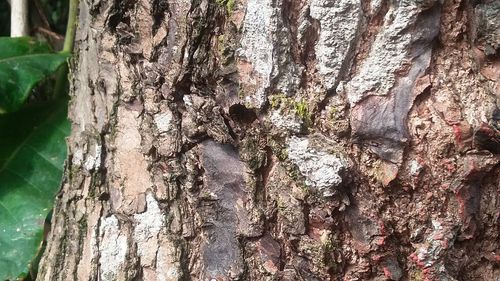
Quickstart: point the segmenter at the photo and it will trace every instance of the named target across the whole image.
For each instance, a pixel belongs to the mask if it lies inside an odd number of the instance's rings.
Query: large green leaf
[[[46,216],[52,206],[55,194],[59,188],[66,152],[65,137],[69,134],[70,127],[67,117],[67,103],[64,99],[48,105],[30,106],[17,112],[0,116],[0,280],[13,280],[21,274],[26,272],[42,240],[43,224]]]
[[[46,43],[39,42],[27,37],[12,38],[4,37],[0,37],[0,113],[10,112],[18,110],[25,102],[34,86],[39,82],[55,72],[66,60],[69,55],[60,53],[51,53],[50,48]]]
[[[51,53],[51,47],[46,43],[41,41],[37,41],[32,38],[28,37],[17,37],[13,38],[9,37],[0,37],[0,50],[3,50],[0,53],[0,59],[2,59],[21,56],[25,55],[47,53]]]

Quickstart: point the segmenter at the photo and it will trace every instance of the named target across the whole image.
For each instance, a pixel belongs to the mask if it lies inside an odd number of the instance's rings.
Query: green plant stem
[[[68,20],[63,48],[61,52],[66,53],[72,53],[73,51],[75,34],[77,25],[77,16],[78,10],[79,0],[69,0],[69,5]],[[68,79],[68,64],[64,64],[58,71],[57,74],[57,78],[54,90],[54,97],[56,98],[61,96],[65,94],[65,89],[66,83]]]
[[[73,50],[75,33],[77,25],[77,17],[79,0],[69,0],[69,5],[68,20],[64,44],[62,52],[65,52],[72,53]]]

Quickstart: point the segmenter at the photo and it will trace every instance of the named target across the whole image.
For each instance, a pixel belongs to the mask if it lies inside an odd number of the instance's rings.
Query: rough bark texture
[[[70,115],[73,125],[65,177],[57,200],[47,247],[37,280],[493,280],[500,278],[499,196],[500,8],[499,1],[435,0],[209,0],[131,0],[115,1],[81,0],[72,82]]]

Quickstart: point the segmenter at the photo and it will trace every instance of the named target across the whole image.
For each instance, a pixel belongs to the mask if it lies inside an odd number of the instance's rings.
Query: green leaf
[[[32,54],[51,53],[52,51],[49,45],[45,42],[37,41],[32,38],[28,37],[17,37],[13,38],[9,37],[0,37],[0,50],[3,50],[0,53],[0,59],[2,59]]]
[[[55,194],[59,188],[63,170],[63,165],[67,154],[66,149],[65,138],[69,133],[70,125],[67,119],[67,100],[60,100],[51,104],[28,106],[18,112],[0,116],[0,280],[14,280],[22,274],[27,272],[31,260],[36,253],[42,240],[44,220],[53,204]]]
[[[25,102],[34,86],[39,82],[54,73],[66,60],[70,54],[54,53],[50,53],[50,48],[46,43],[39,42],[27,37],[12,38],[4,37],[0,37],[0,113],[11,112],[18,110]]]

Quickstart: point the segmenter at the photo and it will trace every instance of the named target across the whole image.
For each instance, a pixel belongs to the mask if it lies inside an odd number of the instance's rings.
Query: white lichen
[[[334,2],[327,0],[311,0],[310,13],[311,17],[319,21],[321,29],[320,35],[317,43],[315,47],[315,51],[318,63],[318,70],[323,80],[323,83],[327,89],[331,89],[335,84],[339,78],[339,74],[342,69],[350,58],[350,53],[354,47],[360,23],[362,14],[360,1],[344,0]]]
[[[85,169],[89,171],[93,170],[97,170],[100,168],[101,162],[101,158],[102,148],[100,144],[96,143],[92,146],[94,147],[94,151],[88,154],[88,155],[83,166],[84,166]]]
[[[273,69],[273,51],[274,47],[273,40],[273,34],[276,29],[277,11],[272,5],[272,0],[248,0],[246,7],[246,14],[244,19],[241,43],[241,47],[238,51],[238,55],[243,59],[251,63],[254,71],[260,76],[255,82],[255,84],[259,83],[257,91],[254,96],[249,98],[251,102],[256,102],[259,108],[265,101],[265,89],[269,86],[271,73]]]
[[[193,104],[192,97],[189,95],[184,95],[183,97],[183,101],[186,107],[188,107],[188,108],[193,106]]]
[[[410,173],[412,176],[416,176],[421,172],[423,168],[417,160],[412,160],[410,163]]]
[[[167,111],[159,113],[154,115],[153,119],[156,126],[160,134],[165,133],[171,130],[172,115],[170,111],[167,110]]]
[[[79,148],[75,150],[72,155],[72,161],[73,165],[78,167],[79,166],[83,163],[83,153],[82,149],[79,149]]]
[[[372,0],[370,3],[370,13],[375,14],[379,11],[382,6],[382,0]]]
[[[264,77],[269,76],[272,70],[272,65],[273,59],[272,55],[273,47],[272,36],[275,24],[273,22],[274,8],[271,6],[273,1],[267,0],[263,1],[259,0],[249,0],[247,3],[247,8],[244,23],[243,34],[244,36],[241,42],[241,54],[251,62],[255,71],[262,75]]]
[[[453,225],[445,225],[440,221],[434,219],[430,222],[432,223],[433,230],[425,240],[425,243],[418,247],[414,254],[418,261],[423,264],[424,268],[428,268],[437,265],[438,268],[441,263],[441,257],[445,254],[446,250],[453,246],[454,241],[456,234],[456,228],[453,227]]]
[[[301,123],[303,122],[296,117],[297,116],[288,115],[284,114],[279,111],[273,111],[270,117],[270,120],[273,125],[280,129],[296,133],[300,132],[301,128]]]
[[[137,251],[138,255],[141,259],[141,264],[145,266],[154,266],[154,262],[156,258],[156,253],[158,246],[158,235],[163,227],[165,222],[165,218],[159,207],[158,203],[151,193],[146,193],[146,212],[134,215],[134,220],[136,223],[133,234],[133,238],[137,245]]]
[[[343,170],[347,168],[347,162],[339,156],[333,155],[324,151],[320,151],[310,147],[308,138],[301,138],[293,136],[289,140],[287,151],[288,153],[288,157],[298,168],[300,172],[305,178],[306,185],[318,189],[325,197],[334,195],[336,192],[334,188],[342,183],[342,177],[340,174]]]
[[[377,35],[367,58],[362,64],[359,72],[346,86],[348,100],[353,105],[363,99],[368,93],[372,95],[386,95],[390,89],[394,86],[396,79],[396,71],[402,67],[407,62],[407,54],[411,41],[411,34],[405,31],[416,21],[417,17],[421,11],[417,2],[413,1],[403,1],[397,6],[392,4],[384,19],[384,26],[381,27],[381,32]]]
[[[128,246],[127,241],[127,237],[121,233],[119,223],[117,218],[114,214],[109,217],[102,219],[99,230],[101,238],[99,245],[99,250],[100,254],[99,258],[100,270],[100,280],[107,281],[112,281],[116,280],[120,272],[122,272],[122,267],[125,261]]]

